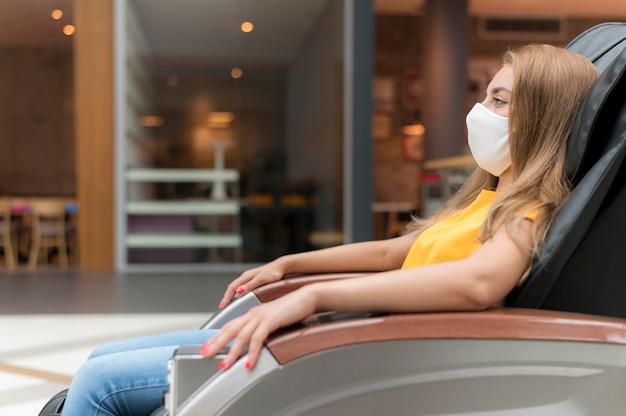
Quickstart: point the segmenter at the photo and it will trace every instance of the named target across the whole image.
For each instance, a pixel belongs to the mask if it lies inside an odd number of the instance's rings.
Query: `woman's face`
[[[501,116],[505,117],[509,117],[509,106],[513,84],[513,69],[511,65],[504,65],[496,74],[488,85],[485,100],[481,103],[491,111]]]

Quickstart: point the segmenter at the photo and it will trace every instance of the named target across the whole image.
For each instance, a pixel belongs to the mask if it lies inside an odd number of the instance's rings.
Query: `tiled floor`
[[[180,274],[124,275],[49,271],[36,273],[22,272],[0,275],[0,416],[36,416],[45,402],[54,394],[67,386],[74,373],[94,347],[110,340],[159,332],[199,327],[208,319],[215,308],[226,285],[235,275]]]

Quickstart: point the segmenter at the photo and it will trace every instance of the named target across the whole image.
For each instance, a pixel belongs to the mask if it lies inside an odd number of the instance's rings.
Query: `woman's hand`
[[[219,365],[219,369],[227,369],[234,363],[248,345],[248,360],[245,365],[246,370],[255,366],[262,347],[269,334],[282,327],[299,322],[315,312],[315,299],[310,285],[300,289],[275,300],[250,309],[246,314],[234,319],[223,326],[213,337],[202,345],[202,354],[206,357],[212,357],[228,344],[232,339],[234,341],[227,355]]]
[[[260,286],[280,280],[286,273],[283,257],[253,269],[247,270],[229,284],[218,307],[223,308],[229,304],[234,297],[238,297]]]

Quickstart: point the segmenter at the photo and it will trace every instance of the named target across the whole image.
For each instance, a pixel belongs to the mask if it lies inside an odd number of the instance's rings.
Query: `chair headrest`
[[[626,156],[626,48],[622,42],[607,60],[608,49],[598,55],[604,60],[600,76],[583,102],[568,142],[566,163],[570,178],[575,186],[569,198],[560,209],[549,230],[539,257],[534,261],[529,275],[525,282],[510,293],[505,302],[509,306],[532,308],[556,308],[560,310],[595,313],[608,304],[607,299],[612,296],[619,299],[618,306],[619,314],[615,315],[615,305],[610,304],[611,316],[626,316],[626,308],[621,308],[626,287],[613,290],[605,288],[616,288],[610,282],[623,275],[623,234],[618,227],[626,227],[623,212],[626,205],[625,188],[626,167],[622,166]],[[600,25],[598,31],[594,28],[579,37],[576,44],[582,45],[584,36],[594,37],[588,44],[603,43],[619,44],[605,37],[610,30],[619,30],[618,37],[626,39],[626,24],[614,25]],[[590,302],[587,296],[581,303],[577,300],[585,290],[600,293],[607,298],[600,303]],[[604,245],[616,247],[617,254],[602,247],[603,258],[598,256],[595,247]],[[601,265],[595,273],[588,273],[581,263],[588,267]],[[605,268],[605,264],[613,264],[612,268]],[[560,303],[554,299],[567,299]]]
[[[570,50],[586,57],[597,67],[600,72],[604,72],[608,65],[612,63],[615,58],[626,45],[626,23],[620,22],[607,22],[595,26],[587,30],[580,34],[568,44],[566,48]]]
[[[606,23],[591,28],[573,40],[567,48],[589,58],[598,68],[601,73],[598,79],[583,102],[576,118],[568,143],[566,158],[566,168],[568,176],[575,185],[602,154],[606,147],[606,140],[613,128],[615,120],[619,113],[624,99],[626,87],[626,78],[623,74],[626,69],[626,23]]]

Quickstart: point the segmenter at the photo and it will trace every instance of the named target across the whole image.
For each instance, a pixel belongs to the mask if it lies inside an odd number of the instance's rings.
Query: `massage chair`
[[[302,323],[276,332],[267,339],[256,366],[251,370],[244,369],[245,356],[226,371],[217,370],[223,353],[210,360],[202,358],[199,346],[180,346],[168,364],[169,389],[164,396],[164,406],[154,412],[152,416],[249,415],[499,415],[511,416],[530,415],[625,415],[626,411],[626,169],[626,23],[604,23],[588,30],[569,43],[568,48],[589,58],[602,73],[581,107],[567,146],[567,171],[574,188],[550,229],[543,249],[533,264],[528,278],[508,295],[502,306],[479,312],[400,314],[350,314],[338,312],[315,315]],[[360,274],[326,274],[286,278],[248,293],[212,318],[204,328],[217,328],[256,305],[267,302],[311,282],[327,279],[354,278]]]
[[[266,342],[257,365],[252,371],[244,369],[245,357],[225,372],[217,369],[221,356],[203,360],[197,346],[181,346],[169,363],[170,390],[165,394],[165,407],[155,414],[184,416],[261,414],[266,415],[568,415],[626,415],[626,164],[626,23],[604,23],[588,30],[569,43],[568,48],[589,58],[602,73],[581,107],[567,146],[567,173],[575,188],[550,228],[544,248],[533,264],[528,278],[508,295],[502,306],[481,312],[402,314],[323,314],[273,334]],[[252,291],[215,316],[205,327],[215,328],[255,306],[316,280],[357,277],[353,274],[329,275],[292,277]]]

